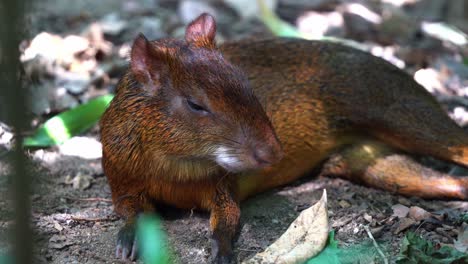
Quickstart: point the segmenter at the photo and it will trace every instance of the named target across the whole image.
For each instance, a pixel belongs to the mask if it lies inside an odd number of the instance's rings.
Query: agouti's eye
[[[209,113],[209,111],[203,107],[195,103],[189,99],[187,99],[187,103],[190,109],[195,112],[204,113]]]

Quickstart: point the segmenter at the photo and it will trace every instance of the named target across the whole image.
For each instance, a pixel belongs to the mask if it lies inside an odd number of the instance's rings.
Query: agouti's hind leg
[[[447,115],[437,102],[423,99],[415,97],[401,99],[386,110],[384,115],[370,125],[371,133],[376,137],[394,147],[408,152],[431,156],[461,165],[468,168],[468,134],[452,120]]]
[[[456,177],[439,172],[425,167],[421,165],[408,156],[403,154],[398,154],[392,149],[382,143],[375,141],[364,141],[351,146],[339,153],[332,156],[324,165],[322,175],[330,175],[337,176],[373,187],[389,191],[408,196],[415,196],[423,198],[446,199],[457,199],[466,200],[468,197],[468,177]]]

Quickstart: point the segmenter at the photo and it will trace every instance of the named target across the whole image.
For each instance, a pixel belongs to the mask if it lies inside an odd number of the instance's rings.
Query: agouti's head
[[[205,160],[212,161],[229,171],[235,172],[251,169],[258,169],[275,163],[281,159],[282,150],[271,123],[253,92],[246,76],[241,70],[226,60],[216,47],[215,41],[216,25],[213,17],[207,14],[203,14],[187,26],[184,40],[167,39],[149,42],[143,35],[139,35],[134,42],[131,52],[131,65],[130,70],[132,78],[136,83],[131,85],[132,100],[140,106],[145,106],[137,112],[143,113],[145,130],[143,135],[147,150],[190,161]]]

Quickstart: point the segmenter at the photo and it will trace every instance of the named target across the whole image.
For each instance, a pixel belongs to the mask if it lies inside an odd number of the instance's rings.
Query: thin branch
[[[387,259],[377,243],[372,234],[368,226],[364,226],[364,228],[367,233],[369,237],[372,241],[375,248],[382,258],[384,262],[384,264],[388,264],[388,259]]]
[[[64,197],[67,199],[75,201],[79,201],[94,202],[101,202],[112,203],[112,199],[102,198],[98,197],[86,198],[80,198],[68,197]]]
[[[91,218],[85,217],[71,216],[71,219],[77,221],[94,222],[112,222],[117,220],[120,218],[114,217],[110,217],[108,216],[100,218]]]

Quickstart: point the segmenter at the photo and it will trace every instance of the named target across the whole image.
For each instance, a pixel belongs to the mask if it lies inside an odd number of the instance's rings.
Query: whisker
[[[216,134],[208,134],[211,136],[217,137],[225,140],[228,141],[235,143],[239,145],[241,145],[241,143],[240,142],[235,140],[222,135]]]
[[[217,188],[222,181],[223,179],[224,181],[224,177],[225,179],[228,174],[229,176],[229,172],[227,171],[218,181],[216,185],[217,185]]]

